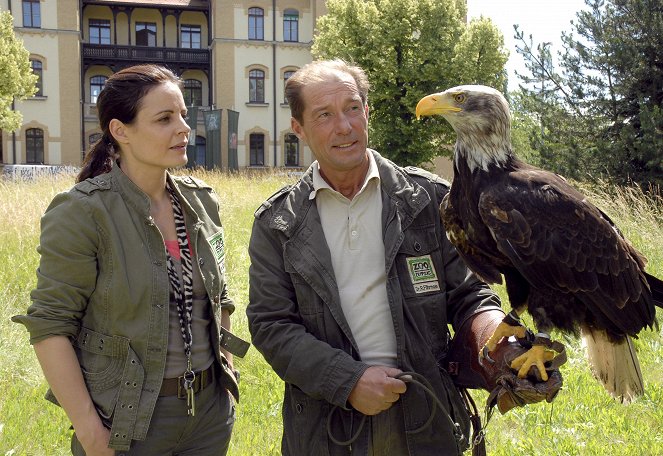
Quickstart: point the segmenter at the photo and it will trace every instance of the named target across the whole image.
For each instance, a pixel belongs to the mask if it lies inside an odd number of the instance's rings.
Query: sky
[[[577,12],[586,6],[583,0],[467,0],[468,12],[468,19],[481,16],[489,17],[502,32],[505,40],[505,46],[510,53],[507,68],[509,75],[509,90],[516,90],[519,80],[515,77],[514,69],[522,73],[526,71],[523,59],[515,50],[514,30],[512,25],[517,24],[527,37],[531,34],[535,43],[552,42],[551,50],[554,57],[562,49],[560,37],[562,31],[572,31],[570,21],[574,19]]]

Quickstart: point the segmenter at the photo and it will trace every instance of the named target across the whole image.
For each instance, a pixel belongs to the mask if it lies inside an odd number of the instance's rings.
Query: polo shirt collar
[[[319,162],[317,160],[311,165],[312,173],[313,190],[309,195],[309,200],[315,199],[318,191],[325,189],[336,192],[321,175],[320,172]],[[380,177],[376,161],[372,153],[368,151],[369,167],[362,186],[357,194],[361,194],[371,180],[376,179],[379,183]]]

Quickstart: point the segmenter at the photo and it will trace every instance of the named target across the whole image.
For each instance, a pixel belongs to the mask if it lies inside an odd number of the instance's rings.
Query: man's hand
[[[353,389],[348,398],[348,402],[358,411],[366,415],[375,415],[391,407],[407,389],[405,382],[395,378],[394,377],[402,372],[401,370],[384,366],[370,366],[360,378]]]

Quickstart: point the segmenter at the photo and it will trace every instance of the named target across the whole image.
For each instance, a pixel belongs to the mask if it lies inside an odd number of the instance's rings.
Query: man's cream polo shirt
[[[339,290],[342,309],[359,349],[361,359],[368,364],[396,367],[396,340],[393,322],[389,307],[386,287],[385,254],[382,232],[382,202],[379,175],[374,157],[369,153],[369,169],[361,190],[350,200],[330,187],[320,174],[317,160],[313,165],[313,191],[309,197],[315,200],[326,240],[331,254],[332,264]]]

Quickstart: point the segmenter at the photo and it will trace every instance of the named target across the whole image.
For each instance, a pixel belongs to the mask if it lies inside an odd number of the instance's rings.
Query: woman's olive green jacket
[[[100,415],[106,423],[112,423],[110,447],[119,450],[127,450],[132,439],[145,439],[164,374],[169,323],[169,284],[164,241],[150,214],[150,199],[115,165],[111,171],[77,184],[69,191],[56,196],[41,219],[40,260],[37,285],[31,294],[32,304],[25,315],[16,316],[12,319],[27,326],[31,344],[56,335],[67,336],[72,340],[88,389]],[[217,360],[222,367],[221,384],[238,397],[237,384],[219,347],[222,309],[234,310],[234,305],[227,295],[224,273],[224,244],[217,197],[211,187],[196,178],[167,176],[179,197],[186,216],[188,233],[212,307],[213,321],[210,336]]]

